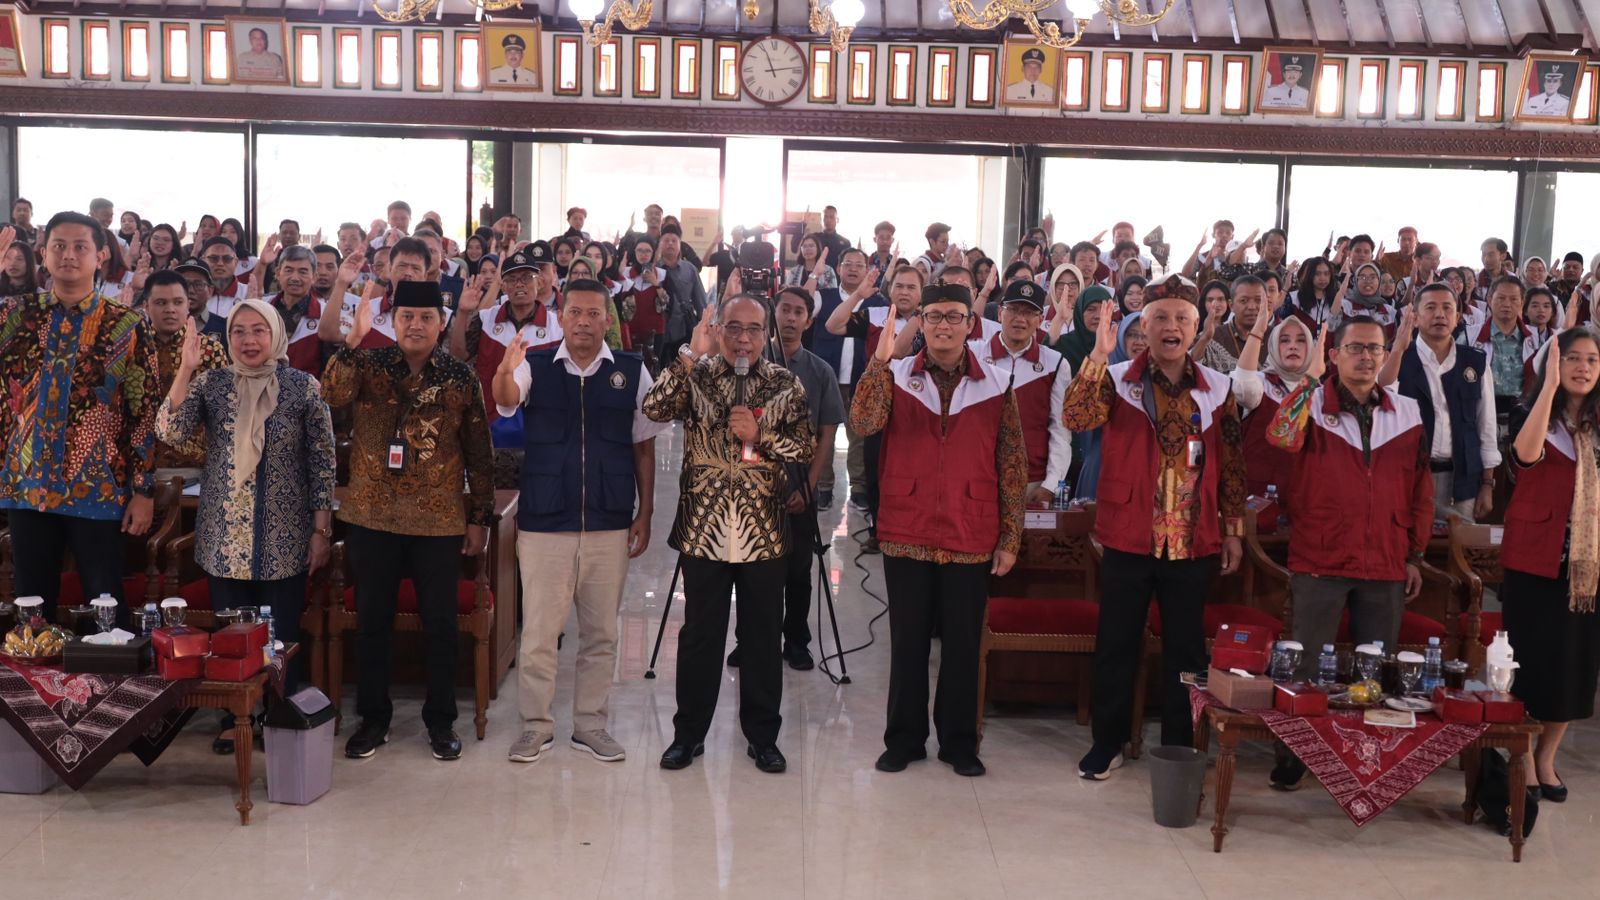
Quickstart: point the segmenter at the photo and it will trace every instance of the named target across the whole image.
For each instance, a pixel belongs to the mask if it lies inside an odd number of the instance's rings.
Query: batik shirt
[[[166,337],[151,329],[150,333],[156,350],[158,366],[158,385],[152,396],[156,402],[162,402],[170,390],[181,362],[184,337],[182,331]],[[187,441],[174,445],[158,437],[155,452],[154,469],[176,468],[181,469],[203,468],[205,462],[205,439],[203,431]],[[196,379],[205,371],[228,368],[231,360],[222,346],[212,335],[200,334],[201,364],[191,378]]]

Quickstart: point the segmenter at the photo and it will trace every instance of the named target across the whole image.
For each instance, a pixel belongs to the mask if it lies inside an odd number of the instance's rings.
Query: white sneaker
[[[571,746],[575,749],[586,751],[600,761],[611,762],[625,759],[625,750],[605,729],[583,731],[575,731],[571,738]]]
[[[534,730],[525,730],[511,748],[507,756],[512,762],[531,763],[540,759],[544,751],[549,749],[553,744],[554,738],[553,734]]]

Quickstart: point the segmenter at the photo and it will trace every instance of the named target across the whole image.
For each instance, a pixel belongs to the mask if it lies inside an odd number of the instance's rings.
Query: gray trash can
[[[0,719],[0,793],[23,794],[43,794],[60,782],[55,772],[8,722]]]
[[[1206,756],[1194,748],[1179,746],[1160,746],[1147,751],[1154,819],[1159,825],[1175,828],[1188,827],[1195,824],[1207,765]]]
[[[316,688],[308,687],[273,705],[265,717],[263,729],[266,749],[269,802],[304,805],[313,802],[330,789],[333,763],[335,710],[329,699]]]

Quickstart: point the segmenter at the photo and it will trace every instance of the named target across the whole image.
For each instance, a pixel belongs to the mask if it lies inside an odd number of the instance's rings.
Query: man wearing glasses
[[[1334,334],[1332,354],[1323,353],[1328,335],[1325,325],[1312,354],[1306,378],[1282,402],[1268,428],[1268,442],[1294,455],[1296,489],[1288,563],[1291,574],[1293,638],[1309,649],[1335,642],[1344,609],[1350,609],[1349,636],[1357,645],[1382,640],[1387,648],[1397,646],[1404,603],[1417,598],[1422,584],[1418,565],[1427,546],[1433,519],[1434,485],[1430,469],[1430,447],[1417,401],[1379,386],[1378,377],[1386,356],[1384,326],[1369,317],[1348,318]],[[1277,790],[1295,790],[1304,774],[1304,764],[1282,751],[1270,781]],[[1297,677],[1314,677],[1318,660],[1315,651],[1306,653]],[[1329,356],[1336,374],[1324,383],[1322,377]]]
[[[209,270],[213,288],[213,295],[208,305],[208,312],[225,319],[236,303],[248,294],[248,281],[239,278],[237,274],[238,255],[234,244],[226,238],[218,236],[209,239],[203,244],[199,256]]]
[[[885,748],[875,764],[878,771],[897,772],[928,755],[928,662],[934,625],[940,628],[941,660],[933,718],[939,744],[938,758],[964,777],[984,775],[976,731],[979,647],[990,575],[1005,575],[1015,563],[1021,535],[1028,464],[1020,420],[1010,378],[967,349],[972,297],[963,285],[931,285],[920,293],[920,329],[927,346],[916,354],[894,359],[896,321],[890,317],[852,400],[851,421],[860,435],[883,434],[877,524],[890,612],[891,662]]]
[[[995,367],[1009,382],[1016,398],[1028,463],[1028,485],[1026,498],[1029,503],[1047,503],[1055,497],[1060,482],[1066,478],[1071,462],[1071,435],[1061,420],[1060,413],[1072,372],[1060,353],[1038,341],[1046,296],[1045,290],[1031,281],[1019,280],[1008,284],[999,309],[1000,330],[990,338],[969,340],[968,348],[987,364]]]
[[[706,306],[691,334],[643,400],[644,415],[660,424],[682,419],[684,451],[677,514],[667,543],[681,554],[686,614],[679,638],[674,739],[659,761],[664,769],[686,769],[703,751],[719,692],[731,596],[736,589],[740,653],[739,712],[748,755],[762,772],[784,772],[787,763],[776,742],[781,723],[783,594],[792,537],[786,510],[784,463],[809,464],[816,444],[804,392],[793,373],[761,357],[769,325],[767,307],[749,294],[734,294],[719,304]]]

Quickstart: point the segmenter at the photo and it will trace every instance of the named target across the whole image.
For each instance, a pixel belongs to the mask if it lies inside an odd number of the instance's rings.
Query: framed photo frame
[[[481,24],[480,49],[485,69],[484,88],[493,91],[542,91],[541,28],[537,21],[498,20],[493,23],[486,21]]]
[[[0,11],[0,77],[9,78],[25,78],[27,74],[20,33],[20,21],[17,11],[13,6]]]
[[[1577,111],[1576,94],[1587,61],[1585,57],[1531,54],[1525,59],[1519,88],[1513,99],[1514,120],[1520,122],[1537,122],[1557,124],[1573,124]]]
[[[227,31],[230,67],[229,81],[236,84],[263,84],[286,85],[290,83],[288,64],[286,20],[282,18],[247,16],[225,16],[225,27]]]
[[[1260,77],[1255,100],[1255,113],[1267,115],[1313,115],[1323,54],[1321,48],[1282,48],[1268,47],[1263,50]]]
[[[1061,52],[1055,48],[1044,46],[1033,40],[1007,39],[1003,47],[1004,55],[1000,94],[1001,104],[1010,108],[1055,109],[1058,104]]]

